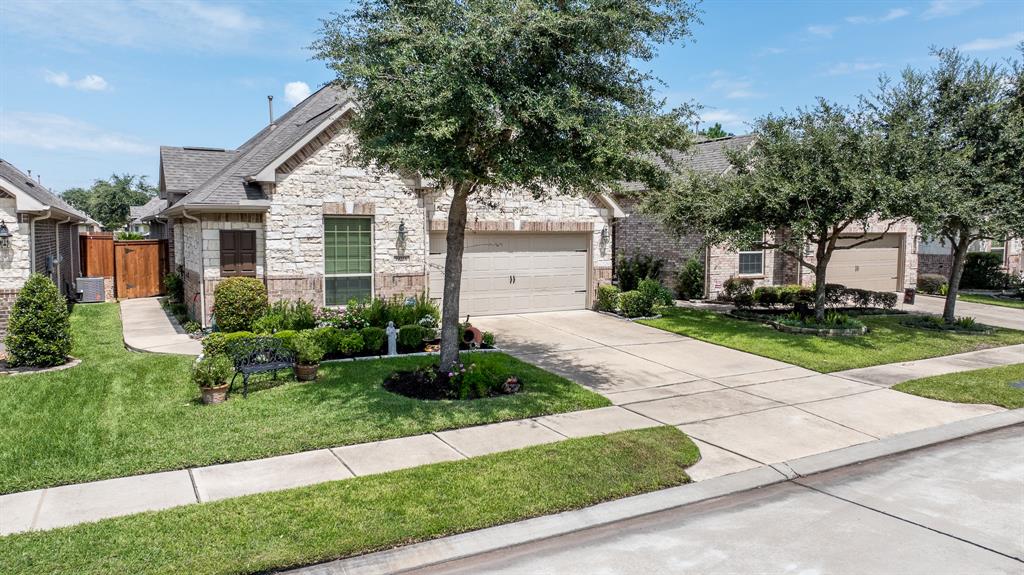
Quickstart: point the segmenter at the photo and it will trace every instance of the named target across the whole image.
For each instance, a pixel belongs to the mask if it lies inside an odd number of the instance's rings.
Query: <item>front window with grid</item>
[[[748,251],[739,251],[739,262],[738,271],[739,275],[763,275],[764,271],[764,250],[752,250]]]
[[[1005,262],[1005,248],[1006,244],[1005,240],[992,240],[989,252],[999,254],[1000,260]]]
[[[326,218],[324,224],[325,264],[325,304],[329,306],[338,306],[347,304],[350,299],[364,300],[370,298],[372,286],[372,241],[371,220],[367,218]]]

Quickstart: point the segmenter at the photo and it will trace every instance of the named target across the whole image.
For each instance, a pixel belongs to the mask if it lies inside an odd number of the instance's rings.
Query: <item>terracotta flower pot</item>
[[[296,364],[294,370],[297,381],[313,381],[317,379],[318,364],[306,365]]]
[[[228,391],[230,384],[226,383],[222,385],[214,387],[205,387],[201,388],[202,396],[202,400],[204,404],[215,404],[224,402],[227,398]]]

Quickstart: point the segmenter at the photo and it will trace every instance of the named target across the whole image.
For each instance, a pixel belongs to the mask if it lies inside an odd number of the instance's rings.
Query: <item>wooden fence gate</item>
[[[113,234],[100,232],[80,235],[82,266],[82,276],[113,278],[116,297],[122,299],[158,296],[163,292],[162,278],[168,271],[167,240],[113,240]]]
[[[114,259],[114,274],[117,298],[123,299],[158,296],[162,293],[162,278],[165,268],[165,255],[164,240],[134,240],[130,241],[113,241]]]

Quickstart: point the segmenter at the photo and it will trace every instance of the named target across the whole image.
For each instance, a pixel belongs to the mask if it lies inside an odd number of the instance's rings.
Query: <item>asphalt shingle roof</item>
[[[238,149],[234,158],[178,202],[174,206],[211,205],[237,205],[240,201],[266,199],[258,183],[245,181],[247,177],[257,174],[271,162],[315,128],[336,109],[353,99],[354,93],[329,84],[319,90],[251,138]]]
[[[188,193],[197,188],[219,171],[238,155],[238,151],[213,148],[191,147],[178,147],[162,146],[160,150],[163,184],[164,189],[170,193]]]
[[[10,182],[20,190],[42,204],[81,218],[81,220],[89,222],[93,221],[88,215],[71,206],[60,197],[41,185],[26,174],[5,160],[0,159],[0,176]]]
[[[140,223],[155,216],[168,207],[168,201],[157,197],[152,197],[146,204],[139,206],[132,206],[129,208],[130,218],[133,223]]]
[[[691,169],[696,171],[719,174],[724,173],[730,166],[728,152],[732,150],[741,150],[750,146],[755,139],[755,135],[741,135],[702,141],[695,143],[687,152],[671,151],[669,153],[677,168]],[[627,191],[635,191],[644,189],[643,183],[630,182],[622,185],[623,189]],[[658,163],[664,167],[664,163],[659,158]]]

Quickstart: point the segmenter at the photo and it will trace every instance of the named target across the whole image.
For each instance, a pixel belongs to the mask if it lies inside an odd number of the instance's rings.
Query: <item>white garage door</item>
[[[828,283],[843,284],[847,287],[881,291],[897,291],[901,289],[899,268],[904,234],[888,234],[882,238],[851,249],[834,251],[827,270]],[[849,245],[868,238],[841,238],[836,246]]]
[[[575,234],[495,233],[467,233],[461,286],[460,315],[481,315],[581,309],[587,306],[588,235]],[[430,240],[430,294],[437,302],[442,298],[446,241],[444,233],[433,233]]]

